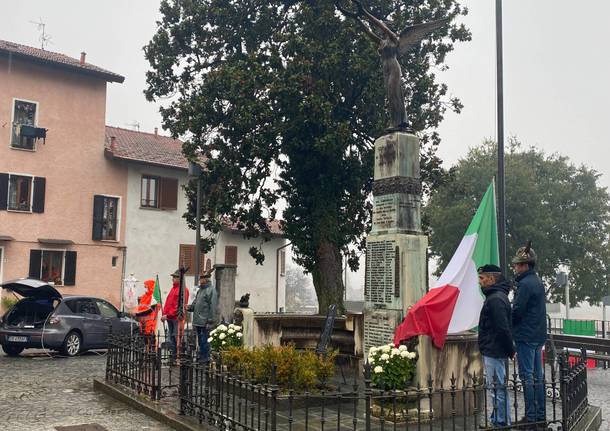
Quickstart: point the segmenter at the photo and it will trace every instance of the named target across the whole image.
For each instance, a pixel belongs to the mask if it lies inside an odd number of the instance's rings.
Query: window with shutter
[[[159,208],[169,210],[173,210],[177,209],[178,185],[178,180],[173,178],[160,178],[159,203]]]
[[[117,230],[118,224],[118,198],[108,197],[104,197],[103,217],[102,236],[102,240],[117,240],[118,236]]]
[[[48,250],[42,250],[41,266],[40,271],[40,279],[43,281],[52,283],[55,285],[64,285],[64,279],[63,272],[64,266],[64,251]]]
[[[34,126],[36,123],[37,103],[20,100],[14,100],[13,113],[13,118],[11,142],[11,147],[20,149],[35,150],[35,138],[26,136],[21,133],[22,126]]]
[[[237,246],[225,246],[225,264],[228,264],[237,265]]]
[[[8,199],[8,209],[16,211],[31,211],[32,207],[32,189],[33,177],[29,176],[17,175],[9,174]]]
[[[118,240],[119,203],[119,198],[100,195],[95,195],[94,198],[93,221],[92,238],[94,240]]]
[[[159,179],[160,178],[146,175],[142,176],[141,183],[141,207],[154,208],[159,208]]]

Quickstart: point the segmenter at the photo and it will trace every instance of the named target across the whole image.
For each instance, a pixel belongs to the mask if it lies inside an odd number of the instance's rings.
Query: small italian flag
[[[486,264],[499,265],[499,258],[494,181],[488,188],[464,236],[452,258],[434,287],[407,311],[407,315],[402,323],[396,328],[394,340],[395,344],[417,335],[430,335],[438,349],[443,347],[447,333],[452,334],[472,329],[478,325],[479,316],[484,300],[478,282],[477,268]]]
[[[155,284],[151,305],[161,304],[162,302],[161,292],[160,287],[158,274],[156,275]]]

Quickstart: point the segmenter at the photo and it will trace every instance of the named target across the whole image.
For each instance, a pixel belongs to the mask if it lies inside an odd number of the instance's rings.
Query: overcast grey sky
[[[610,186],[610,165],[606,162],[608,158],[607,131],[608,102],[610,98],[610,61],[606,46],[610,38],[610,27],[606,24],[610,13],[610,2],[606,0],[591,0],[579,2],[564,0],[513,0],[504,2],[505,125],[506,135],[515,135],[524,143],[569,156],[575,163],[584,163],[602,173],[602,183]],[[99,1],[65,0],[0,0],[3,12],[0,16],[0,39],[39,47],[37,26],[29,22],[42,20],[51,39],[47,49],[78,58],[81,51],[87,51],[87,61],[126,76],[124,84],[109,84],[107,102],[107,124],[122,127],[139,121],[142,131],[151,131],[161,123],[157,105],[146,102],[142,94],[147,66],[142,49],[155,31],[159,0],[113,0]],[[464,0],[471,13],[463,20],[473,33],[472,42],[457,45],[448,58],[449,71],[441,74],[441,78],[449,84],[451,94],[460,97],[466,107],[460,115],[449,113],[439,129],[444,142],[439,151],[447,166],[466,154],[467,149],[496,134],[495,105],[495,65],[494,0]]]

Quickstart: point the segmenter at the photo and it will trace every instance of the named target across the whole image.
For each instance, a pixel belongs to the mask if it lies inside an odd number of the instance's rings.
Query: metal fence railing
[[[162,398],[172,400],[177,413],[190,417],[199,422],[220,430],[263,430],[267,431],[320,430],[440,430],[478,430],[481,425],[493,429],[508,429],[508,427],[494,427],[489,419],[495,414],[493,399],[505,391],[510,397],[509,415],[512,429],[573,429],[588,409],[586,353],[583,349],[576,360],[569,361],[567,352],[558,352],[548,367],[543,380],[521,379],[513,364],[509,365],[506,380],[474,375],[466,379],[451,378],[448,382],[436,382],[430,376],[425,385],[410,386],[398,391],[379,390],[371,384],[371,365],[365,364],[362,374],[356,367],[348,385],[321,384],[314,390],[300,392],[278,386],[274,364],[268,383],[260,383],[243,371],[229,373],[219,357],[208,363],[199,363],[194,339],[187,334],[182,342],[177,361],[173,363],[172,352],[167,343],[138,336],[112,336],[107,358],[106,380],[155,400]],[[544,392],[544,421],[528,422],[519,421],[525,416],[524,393],[530,390]]]
[[[171,346],[165,337],[160,335],[152,336],[144,336],[139,334],[115,335],[110,334],[108,352],[106,358],[106,370],[105,377],[106,381],[131,389],[136,393],[146,395],[152,400],[159,400],[164,397],[177,395],[179,387],[179,371],[176,360],[173,356]]]

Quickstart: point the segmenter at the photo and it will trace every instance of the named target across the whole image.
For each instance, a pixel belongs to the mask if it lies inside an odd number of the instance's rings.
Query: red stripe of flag
[[[402,323],[396,328],[394,338],[394,344],[398,345],[402,341],[418,335],[427,335],[431,337],[435,346],[441,350],[444,345],[445,341],[455,305],[459,294],[459,288],[448,284],[441,287],[432,289],[408,310],[407,314]]]

